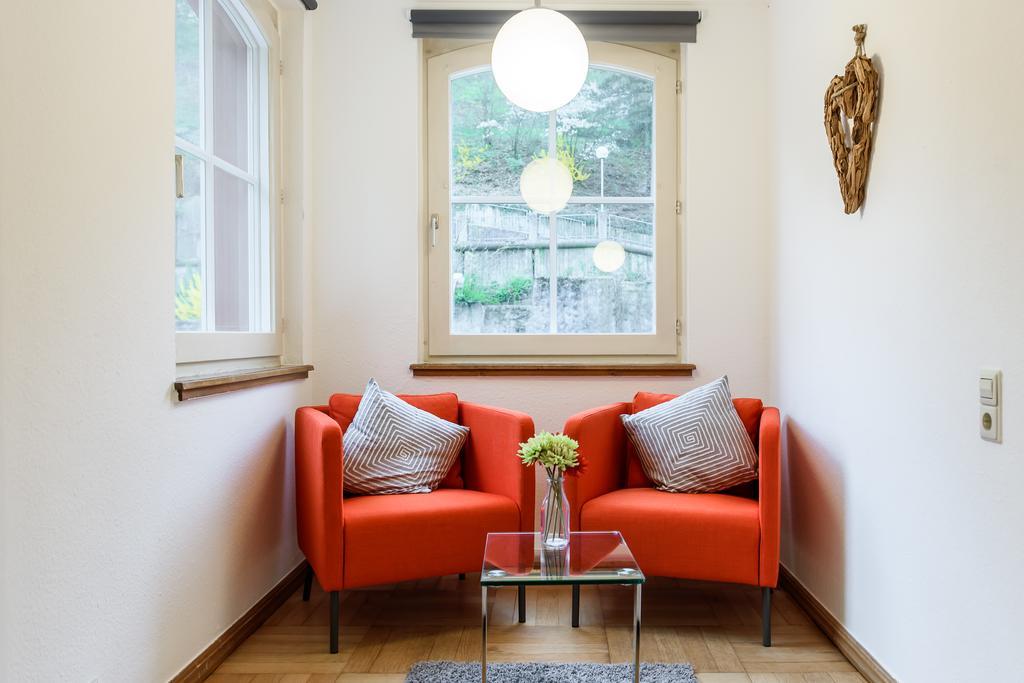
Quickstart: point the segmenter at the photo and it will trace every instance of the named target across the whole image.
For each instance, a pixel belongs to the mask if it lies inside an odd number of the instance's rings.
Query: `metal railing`
[[[490,204],[464,205],[462,209],[453,215],[452,224],[453,243],[464,248],[493,248],[499,244],[532,243],[549,240],[549,220],[524,207]],[[556,219],[556,230],[559,240],[585,242],[612,239],[626,246],[653,248],[654,225],[649,222],[609,213],[591,214],[557,214]]]

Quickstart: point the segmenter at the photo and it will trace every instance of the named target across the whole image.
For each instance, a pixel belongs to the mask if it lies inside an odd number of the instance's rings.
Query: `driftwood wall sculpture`
[[[855,56],[847,63],[844,75],[834,77],[829,84],[824,97],[824,123],[831,150],[846,214],[851,214],[857,211],[863,203],[880,85],[879,76],[870,59],[865,56],[863,45],[867,27],[861,24],[853,27],[856,46]]]

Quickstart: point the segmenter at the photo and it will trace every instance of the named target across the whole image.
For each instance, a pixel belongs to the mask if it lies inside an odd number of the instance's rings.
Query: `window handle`
[[[437,233],[439,229],[439,221],[438,214],[434,213],[436,214],[431,214],[430,219],[431,247],[436,247],[437,239]]]
[[[184,182],[184,160],[182,154],[175,154],[175,176],[176,198],[180,199],[185,197]]]

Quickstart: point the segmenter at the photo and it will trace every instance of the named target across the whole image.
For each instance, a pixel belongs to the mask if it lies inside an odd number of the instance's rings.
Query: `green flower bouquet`
[[[578,452],[579,442],[563,434],[553,434],[543,431],[520,445],[519,456],[525,466],[531,467],[537,464],[544,468],[548,479],[548,490],[541,504],[540,518],[542,541],[545,547],[557,549],[568,547],[569,542],[569,505],[564,489],[564,476],[578,476],[583,470],[584,463]]]

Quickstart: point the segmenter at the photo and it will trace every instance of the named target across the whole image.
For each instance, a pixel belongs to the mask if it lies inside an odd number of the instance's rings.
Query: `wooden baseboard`
[[[250,636],[295,592],[302,583],[307,563],[304,561],[290,572],[261,599],[170,681],[174,683],[197,683],[209,677],[224,660],[242,643]]]
[[[806,612],[837,648],[870,683],[897,683],[896,679],[886,671],[872,655],[854,638],[840,621],[784,566],[780,566],[779,586]]]

